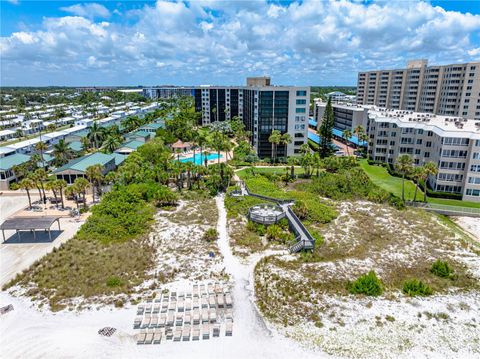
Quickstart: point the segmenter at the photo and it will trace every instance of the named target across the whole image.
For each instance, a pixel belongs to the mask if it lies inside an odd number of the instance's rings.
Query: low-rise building
[[[341,103],[332,103],[332,107],[334,116],[334,127],[342,131],[347,129],[353,132],[356,127],[361,126],[365,129],[368,127],[368,112],[371,106],[361,106],[353,104],[339,102]],[[320,126],[326,106],[326,102],[324,102],[320,99],[314,99],[314,119]]]
[[[451,117],[407,111],[376,108],[369,111],[369,125],[368,129],[369,141],[368,153],[374,160],[388,163],[393,165],[400,155],[406,154],[411,156],[415,165],[419,166],[431,161],[437,165],[439,172],[437,176],[429,178],[429,184],[434,191],[461,194],[464,200],[480,202],[480,121],[474,121],[456,117]]]

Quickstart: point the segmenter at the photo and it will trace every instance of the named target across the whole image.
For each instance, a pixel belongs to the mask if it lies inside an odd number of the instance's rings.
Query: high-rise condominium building
[[[268,78],[256,79],[259,81],[251,81],[249,86],[232,87],[218,86],[202,86],[194,88],[195,110],[201,113],[200,124],[205,125],[218,121],[223,121],[238,117],[243,120],[247,131],[252,132],[252,144],[260,158],[267,158],[272,156],[272,144],[267,140],[274,129],[283,133],[289,133],[292,138],[292,143],[285,145],[279,145],[277,149],[277,156],[282,157],[300,153],[300,145],[307,143],[310,87],[275,86],[263,85]]]
[[[480,62],[437,66],[428,66],[427,60],[416,60],[408,62],[407,69],[366,71],[358,73],[357,94],[357,104],[374,105],[386,108],[432,113],[441,115],[458,116],[465,118],[480,120]]]
[[[363,106],[347,103],[338,102],[332,104],[334,119],[334,128],[341,130],[341,131],[346,130],[354,131],[358,126],[362,126],[366,131],[368,123],[368,111],[370,106]],[[322,99],[316,98],[314,101],[314,120],[320,125],[322,121],[327,103],[322,101]]]
[[[400,155],[406,154],[412,157],[415,165],[422,165],[430,160],[438,166],[439,171],[437,176],[429,178],[430,185],[435,191],[461,194],[464,200],[480,202],[480,121],[474,121],[456,117],[444,116],[407,111],[372,108],[368,112],[369,122],[368,134],[370,138],[368,150],[369,154],[374,160],[393,164]]]
[[[150,99],[166,99],[185,96],[193,96],[193,87],[169,86],[162,86],[160,87],[155,87],[143,88],[143,96]]]

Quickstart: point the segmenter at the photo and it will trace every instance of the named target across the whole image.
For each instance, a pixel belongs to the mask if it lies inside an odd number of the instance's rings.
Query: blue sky
[[[192,2],[143,1],[48,1],[0,0],[0,79],[3,86],[46,85],[156,85],[243,84],[247,75],[270,75],[275,84],[322,85],[355,85],[358,71],[379,68],[396,68],[405,66],[408,59],[425,58],[434,64],[480,61],[480,1],[379,1],[375,0],[303,1],[237,1],[199,0]]]

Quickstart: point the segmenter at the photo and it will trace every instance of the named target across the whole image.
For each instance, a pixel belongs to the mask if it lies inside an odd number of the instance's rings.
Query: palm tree
[[[427,184],[429,176],[436,176],[438,173],[438,169],[437,165],[433,162],[430,161],[423,165],[424,182],[424,201],[426,204],[427,200]]]
[[[64,192],[67,197],[71,196],[76,197],[77,192],[76,191],[77,189],[73,184],[65,188]],[[75,198],[75,202],[77,207],[78,210],[79,208],[78,198]]]
[[[58,143],[53,146],[53,152],[52,152],[55,159],[55,165],[57,166],[61,166],[67,163],[68,163],[68,161],[74,157],[74,153],[72,149],[70,148],[69,144],[64,141],[66,140],[61,139]]]
[[[110,153],[114,152],[117,148],[121,146],[121,141],[119,137],[120,136],[111,135],[111,134],[107,136],[102,145],[108,153]]]
[[[413,201],[416,202],[417,193],[419,185],[419,181],[424,178],[424,167],[415,167],[412,173],[412,177],[415,182],[415,188],[414,197]]]
[[[285,146],[285,157],[287,157],[287,148],[288,144],[292,143],[292,139],[293,140],[291,135],[287,133],[283,134],[282,133],[280,140],[280,144]]]
[[[100,164],[96,164],[86,168],[86,176],[88,179],[91,185],[92,189],[92,196],[94,204],[95,202],[95,195],[96,189],[98,194],[100,186],[100,185],[103,178],[103,168]]]
[[[66,181],[61,179],[56,179],[58,180],[54,180],[55,188],[59,191],[62,204],[62,208],[65,208],[64,203],[63,189],[67,187],[67,183]]]
[[[398,157],[395,166],[397,171],[402,174],[402,201],[405,201],[405,187],[404,182],[405,184],[405,176],[412,172],[413,161],[412,159],[409,155],[405,154]]]
[[[82,177],[77,177],[74,182],[73,187],[77,194],[81,194],[83,199],[84,208],[86,209],[86,189],[88,188],[89,184],[88,180]]]
[[[37,181],[38,184],[42,191],[43,195],[43,201],[45,205],[46,203],[46,199],[45,188],[44,184],[48,177],[47,172],[42,168],[38,168],[33,174],[33,179]]]
[[[287,164],[290,165],[290,175],[291,179],[294,179],[295,177],[295,164],[296,166],[299,162],[299,157],[292,156],[287,158]],[[287,170],[288,172],[288,167]]]
[[[357,125],[359,126],[356,126],[353,132],[357,137],[360,141],[361,136],[366,133],[365,130],[365,128],[361,125]]]
[[[272,130],[272,131],[268,139],[268,140],[272,145],[272,153],[273,161],[275,164],[276,160],[276,151],[277,147],[281,140],[281,135],[280,131],[276,130]]]
[[[45,187],[47,190],[51,190],[54,196],[55,200],[55,205],[58,209],[58,205],[57,188],[55,182],[57,180],[53,179],[55,180],[50,180],[45,183]]]
[[[22,179],[18,184],[19,188],[22,189],[26,190],[28,198],[29,203],[29,207],[31,210],[32,206],[30,193],[30,189],[32,189],[36,186],[35,185],[34,181],[30,178],[27,177],[27,178]]]
[[[87,152],[90,147],[91,144],[89,138],[87,137],[81,137],[80,141],[82,146],[82,150],[85,152]]]
[[[39,152],[40,154],[40,158],[42,163],[42,167],[45,168],[45,164],[43,152],[48,150],[48,145],[45,143],[41,141],[35,145],[35,150]]]
[[[92,143],[94,144],[95,148],[98,148],[104,137],[105,132],[104,128],[98,125],[96,121],[94,121],[87,136]]]
[[[352,132],[348,129],[344,129],[342,133],[342,137],[345,141],[346,146],[347,150],[347,154],[349,157],[349,147],[348,143],[350,138],[352,137]]]

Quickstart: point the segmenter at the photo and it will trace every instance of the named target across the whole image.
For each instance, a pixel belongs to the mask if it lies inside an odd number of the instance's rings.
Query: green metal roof
[[[147,128],[151,129],[155,129],[155,130],[160,128],[164,128],[165,127],[163,123],[150,123],[140,127],[140,130]]]
[[[85,129],[83,130],[82,130],[78,132],[71,134],[70,134],[65,137],[71,137],[76,136],[83,137],[87,137],[88,133],[89,135],[89,130]]]
[[[138,137],[142,137],[146,138],[150,136],[151,134],[151,133],[144,131],[135,131],[137,132],[130,133],[126,136],[129,137],[134,137],[134,136]]]
[[[128,156],[116,153],[112,153],[111,156],[113,156],[115,159],[115,165],[118,166],[123,163]]]
[[[90,166],[98,164],[104,166],[115,157],[111,155],[97,152],[92,154],[86,155],[71,161],[70,162],[54,171],[54,173],[59,173],[64,171],[71,170],[82,172],[86,172],[86,169]]]
[[[133,141],[128,141],[124,143],[119,147],[122,148],[129,148],[135,150],[139,147],[145,144],[144,142],[135,140],[131,140]]]
[[[30,160],[30,156],[22,154],[16,153],[15,154],[0,158],[0,170],[9,170],[13,167],[29,161]]]
[[[79,141],[73,141],[69,143],[69,147],[74,151],[79,152],[83,150],[83,147],[81,142]]]

